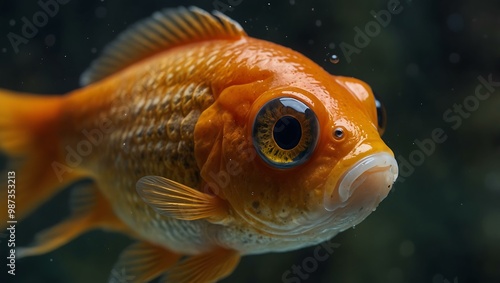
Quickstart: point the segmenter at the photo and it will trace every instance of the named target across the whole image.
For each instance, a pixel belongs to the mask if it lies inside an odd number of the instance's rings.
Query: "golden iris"
[[[261,158],[269,164],[275,167],[282,168],[288,168],[296,166],[308,160],[317,144],[319,127],[317,118],[313,111],[304,103],[294,98],[286,97],[281,97],[269,101],[260,109],[255,118],[253,126],[253,137],[254,145]]]

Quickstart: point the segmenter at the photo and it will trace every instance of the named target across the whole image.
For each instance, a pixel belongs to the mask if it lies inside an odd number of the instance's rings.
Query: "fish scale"
[[[72,196],[73,214],[66,220],[38,235],[35,245],[19,250],[17,257],[39,255],[59,247],[86,231],[97,228],[106,228],[131,235],[141,242],[127,247],[113,269],[130,271],[137,282],[146,282],[164,273],[169,272],[169,282],[212,282],[225,277],[234,269],[242,255],[291,250],[320,243],[361,222],[387,195],[397,175],[397,165],[392,151],[381,141],[374,96],[368,85],[356,79],[331,75],[309,59],[292,50],[269,42],[248,37],[240,25],[218,12],[211,14],[195,7],[181,8],[156,12],[151,18],[133,26],[105,49],[102,54],[80,78],[85,87],[61,97],[42,98],[0,91],[0,149],[10,154],[27,156],[26,166],[20,167],[15,212],[23,217],[60,189],[81,178],[91,178],[96,184]],[[301,151],[292,158],[272,159],[288,151]],[[294,148],[282,148],[291,141],[299,141]],[[292,126],[278,124],[285,116]],[[286,134],[279,134],[284,126]]]
[[[195,223],[179,221],[157,214],[138,197],[135,188],[136,182],[145,175],[160,175],[195,188],[200,186],[201,179],[194,155],[193,131],[200,114],[214,102],[208,79],[195,82],[180,81],[179,77],[186,77],[195,70],[199,73],[206,72],[205,62],[201,58],[212,55],[205,53],[214,51],[202,46],[195,50],[186,50],[186,54],[195,54],[200,60],[182,60],[189,57],[177,54],[166,56],[157,64],[152,63],[143,67],[142,72],[126,74],[107,83],[121,86],[103,96],[98,96],[92,91],[81,94],[94,100],[93,107],[81,107],[78,97],[68,101],[67,112],[63,114],[74,123],[68,128],[77,133],[70,139],[66,139],[65,143],[73,147],[86,138],[81,135],[82,131],[96,129],[103,120],[111,121],[112,131],[104,136],[102,141],[92,154],[84,159],[82,167],[86,167],[97,177],[96,182],[108,198],[120,200],[112,203],[114,210],[121,219],[132,227],[137,227],[141,234],[155,242],[162,243],[180,242],[185,243],[202,234],[199,227],[189,227]],[[199,66],[191,69],[184,67],[197,61]],[[105,86],[95,90],[99,94]],[[130,216],[131,206],[135,212]]]
[[[142,176],[151,174],[164,176],[193,187],[199,187],[200,183],[199,170],[194,157],[194,146],[193,137],[194,127],[202,111],[208,107],[213,101],[213,97],[208,88],[200,84],[166,86],[160,87],[153,83],[142,84],[139,80],[133,88],[142,90],[129,92],[117,90],[123,97],[117,97],[109,110],[111,120],[119,120],[119,124],[114,129],[111,135],[104,137],[102,152],[96,152],[100,157],[96,171],[101,172],[106,172],[104,180],[98,180],[99,184],[109,197],[124,199],[115,203],[115,209],[124,221],[135,227],[141,227],[144,235],[149,235],[154,242],[177,241],[185,242],[199,232],[192,224],[165,217],[155,213],[138,198],[135,189],[135,184]],[[133,115],[126,115],[127,119],[119,119],[112,114],[119,113],[119,109],[132,109]],[[129,211],[131,206],[137,208],[131,219]],[[134,107],[134,102],[139,100],[146,103],[138,103],[139,107]],[[162,223],[154,225],[154,221]],[[164,73],[169,73],[168,68]]]

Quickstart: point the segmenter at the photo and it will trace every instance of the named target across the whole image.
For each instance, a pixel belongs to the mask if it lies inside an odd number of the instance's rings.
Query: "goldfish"
[[[385,126],[384,110],[368,85],[359,79],[332,75],[301,54],[283,46],[248,36],[238,23],[219,12],[210,13],[196,7],[180,7],[163,10],[132,26],[111,43],[83,74],[81,80],[82,87],[64,95],[43,96],[0,89],[0,148],[9,158],[17,176],[14,219],[22,219],[58,192],[83,179],[93,180],[88,185],[75,189],[71,197],[72,214],[64,221],[38,234],[33,244],[15,250],[18,259],[51,252],[91,229],[103,229],[126,234],[137,241],[119,255],[113,270],[126,270],[132,282],[147,282],[160,276],[169,282],[215,282],[231,274],[242,256],[272,252],[284,252],[318,244],[363,221],[388,194],[398,175],[398,167],[392,151],[380,138]],[[7,223],[9,215],[2,212],[2,223]],[[2,191],[2,199],[7,199],[7,191]]]

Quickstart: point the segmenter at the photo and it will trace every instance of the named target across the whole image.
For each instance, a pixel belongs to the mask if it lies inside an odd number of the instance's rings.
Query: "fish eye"
[[[308,160],[314,151],[318,138],[319,124],[316,116],[312,110],[304,103],[294,98],[286,97],[282,97],[273,99],[264,104],[258,112],[253,123],[253,143],[259,155],[265,162],[274,167],[282,169],[294,167],[303,163]]]
[[[380,99],[380,98],[375,95],[375,103],[377,115],[377,126],[380,136],[382,136],[386,128],[387,118],[386,110],[383,104]]]

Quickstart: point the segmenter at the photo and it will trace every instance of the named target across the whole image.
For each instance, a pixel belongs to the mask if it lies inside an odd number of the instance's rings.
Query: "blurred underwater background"
[[[388,113],[387,128],[383,138],[394,152],[400,167],[400,178],[389,195],[369,217],[356,227],[343,232],[331,240],[332,251],[325,260],[315,259],[316,246],[295,251],[244,257],[234,273],[221,282],[284,282],[395,283],[412,282],[435,283],[500,283],[500,2],[492,0],[423,1],[415,0],[338,1],[315,0],[262,1],[258,0],[212,0],[204,1],[58,0],[59,8],[25,43],[11,44],[8,33],[22,34],[23,17],[29,20],[42,9],[37,1],[4,1],[0,1],[0,88],[44,94],[63,94],[79,87],[79,76],[106,45],[128,26],[160,9],[182,5],[194,5],[207,10],[218,9],[241,24],[250,36],[284,45],[302,53],[334,75],[352,76],[366,81],[383,101]],[[8,251],[6,231],[0,231],[0,282],[106,282],[119,253],[132,241],[123,235],[101,231],[93,231],[46,255],[19,260],[16,264],[16,276],[7,275],[6,256]],[[64,190],[16,226],[16,244],[25,246],[32,242],[36,233],[64,219],[69,214],[68,199],[71,190]],[[116,274],[116,282],[128,283],[126,274]],[[294,266],[301,266],[303,274],[294,273]],[[6,161],[2,160],[0,169],[6,170]],[[331,60],[333,54],[340,60]]]

